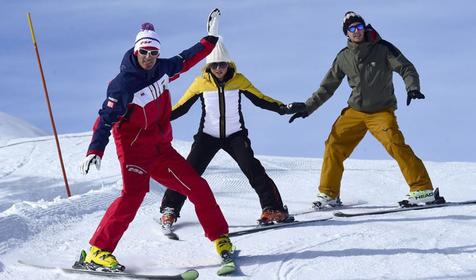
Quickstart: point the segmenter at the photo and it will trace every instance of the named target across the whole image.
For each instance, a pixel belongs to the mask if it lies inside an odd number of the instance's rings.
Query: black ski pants
[[[250,184],[257,194],[262,208],[270,208],[276,210],[283,210],[283,203],[277,187],[273,181],[266,173],[264,168],[258,159],[254,158],[254,153],[251,147],[251,143],[246,129],[235,133],[223,139],[217,138],[204,133],[199,133],[194,136],[194,141],[192,145],[190,153],[187,158],[187,160],[199,175],[202,175],[217,152],[222,149],[228,153],[237,163],[242,171],[248,179]],[[161,211],[166,207],[174,208],[177,215],[179,215],[181,209],[187,197],[170,189],[167,189],[162,200]]]

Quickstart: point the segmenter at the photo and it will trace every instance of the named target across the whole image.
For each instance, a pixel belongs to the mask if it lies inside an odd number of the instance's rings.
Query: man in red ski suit
[[[208,55],[213,50],[218,38],[213,36],[207,36],[190,48],[171,58],[158,58],[160,53],[160,42],[152,24],[146,22],[137,36],[134,47],[126,52],[121,64],[120,72],[110,83],[107,90],[107,98],[99,111],[99,116],[94,126],[94,131],[87,155],[80,167],[83,174],[87,174],[91,165],[96,165],[98,170],[112,128],[123,180],[123,188],[120,196],[109,207],[90,241],[91,248],[85,259],[87,269],[111,271],[122,271],[126,268],[119,263],[112,254],[122,236],[134,218],[149,188],[149,180],[152,178],[166,187],[185,195],[194,203],[196,213],[207,238],[220,244],[227,243],[231,248],[231,243],[227,237],[228,225],[205,179],[199,176],[181,155],[171,146],[172,136],[172,129],[170,121],[171,109],[171,101],[168,84]]]

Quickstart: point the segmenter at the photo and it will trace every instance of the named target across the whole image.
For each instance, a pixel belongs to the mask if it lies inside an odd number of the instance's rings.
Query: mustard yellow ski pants
[[[343,110],[341,114],[335,122],[328,138],[325,143],[325,151],[321,173],[319,191],[326,194],[332,198],[336,198],[340,192],[341,181],[344,169],[343,163],[349,156],[368,131],[382,144],[390,155],[396,160],[405,179],[410,187],[410,191],[425,190],[429,190],[434,189],[426,169],[423,163],[414,153],[410,147],[405,142],[403,135],[399,129],[394,111],[394,109],[388,109],[384,111],[373,113],[369,113],[359,112],[349,107]]]

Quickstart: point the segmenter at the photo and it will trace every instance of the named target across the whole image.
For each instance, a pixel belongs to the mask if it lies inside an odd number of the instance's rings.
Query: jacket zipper
[[[148,124],[148,120],[146,112],[145,107],[142,108],[144,116],[145,124],[144,130],[147,130]]]
[[[361,109],[364,103],[364,91],[366,72],[366,66],[364,62],[364,59],[360,59],[357,55],[357,59],[358,63],[357,68],[359,72],[360,82],[360,93],[359,91],[360,97],[360,107]],[[362,64],[362,70],[360,67]]]
[[[224,90],[224,86],[218,85],[219,108],[220,114],[220,138],[225,138],[226,136],[225,110],[225,101]]]
[[[139,136],[142,130],[142,128],[140,129],[139,130],[136,136],[132,142],[131,142],[130,146],[133,147],[131,146],[135,143]]]

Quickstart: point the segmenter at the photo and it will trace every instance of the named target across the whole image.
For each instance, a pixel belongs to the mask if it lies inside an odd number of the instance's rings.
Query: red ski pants
[[[222,213],[206,180],[199,176],[183,157],[169,144],[160,145],[153,147],[149,146],[147,151],[131,151],[130,147],[124,149],[122,144],[116,138],[116,143],[123,179],[123,188],[121,194],[109,207],[89,243],[106,251],[113,252],[122,236],[134,218],[146,194],[149,190],[149,181],[151,177],[164,186],[187,196],[194,205],[196,214],[207,238],[213,241],[222,235],[228,233],[228,225]]]

